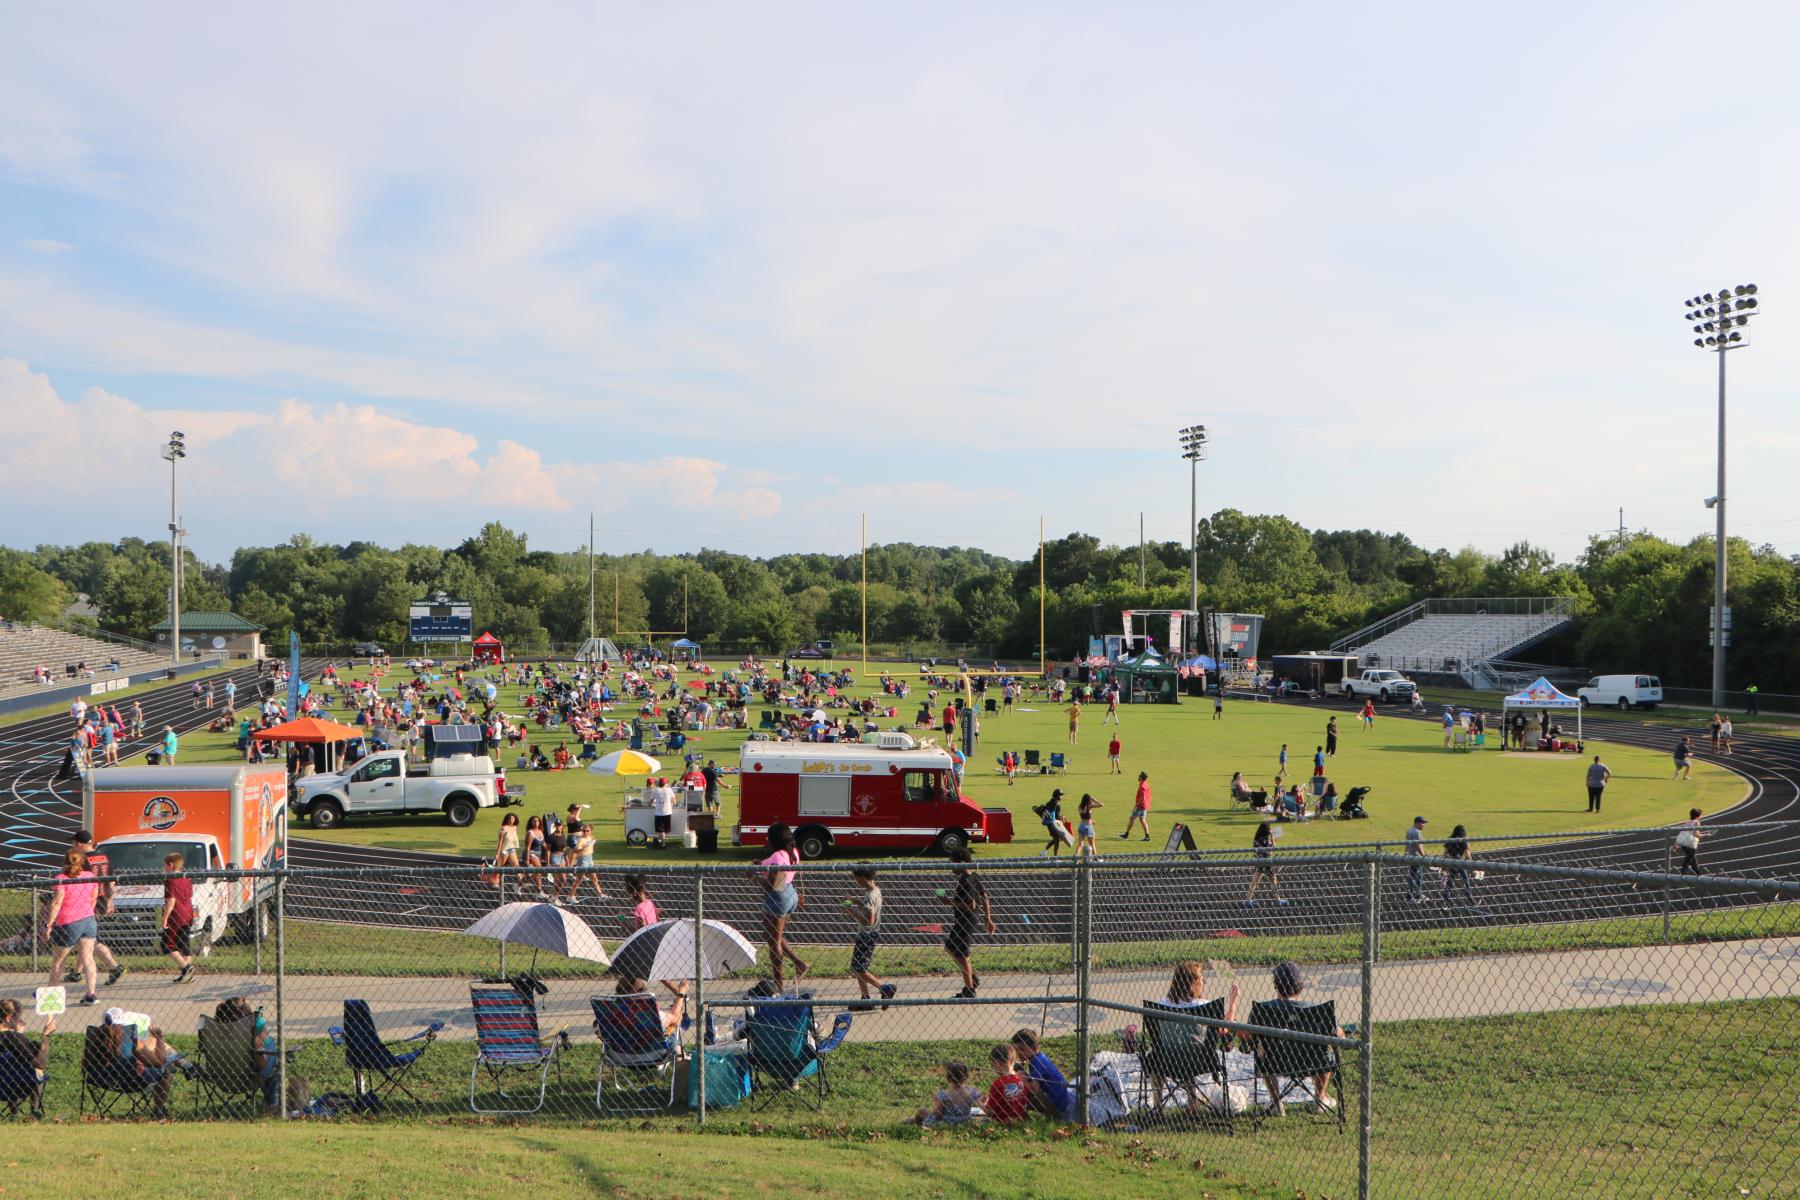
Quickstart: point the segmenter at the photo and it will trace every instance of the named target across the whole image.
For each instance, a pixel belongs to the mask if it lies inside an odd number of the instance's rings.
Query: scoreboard
[[[409,641],[417,643],[446,642],[471,642],[473,637],[472,606],[466,601],[452,600],[440,595],[429,599],[417,601],[410,605],[408,617]]]

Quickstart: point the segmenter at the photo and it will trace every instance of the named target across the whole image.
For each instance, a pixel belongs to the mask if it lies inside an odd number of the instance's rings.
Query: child
[[[1057,1121],[1073,1120],[1075,1113],[1075,1098],[1069,1087],[1066,1079],[1047,1054],[1041,1051],[1036,1032],[1022,1028],[1011,1037],[1011,1045],[1020,1064],[1027,1087],[1029,1105],[1032,1111],[1040,1112]]]
[[[978,915],[984,922],[987,933],[991,935],[997,931],[985,885],[970,865],[973,857],[966,847],[951,853],[957,881],[954,894],[947,894],[944,889],[937,889],[937,895],[952,907],[952,924],[943,946],[958,968],[964,985],[954,998],[974,998],[980,981],[973,970],[971,952]]]
[[[1079,855],[1084,853],[1097,854],[1096,836],[1092,813],[1094,808],[1103,807],[1103,803],[1096,800],[1089,794],[1084,793],[1080,801],[1075,853]]]
[[[624,882],[628,899],[634,904],[631,913],[621,916],[629,931],[633,931],[654,924],[658,921],[658,910],[653,900],[649,897],[642,877],[634,875],[625,876]]]
[[[938,1091],[930,1107],[919,1109],[908,1123],[925,1127],[962,1125],[973,1119],[975,1105],[980,1098],[980,1093],[967,1083],[970,1073],[968,1065],[958,1061],[948,1061],[943,1066],[947,1087]]]
[[[178,984],[191,982],[194,972],[189,933],[194,915],[192,899],[193,887],[191,880],[179,874],[184,864],[183,854],[177,852],[166,854],[163,861],[165,873],[163,889],[163,905],[158,918],[162,948],[180,970],[174,982]]]
[[[1013,1047],[1003,1042],[993,1047],[990,1058],[995,1077],[987,1094],[985,1110],[990,1119],[1002,1124],[1013,1124],[1023,1121],[1027,1115],[1029,1103],[1029,1091],[1025,1080],[1015,1072]]]
[[[1289,757],[1288,747],[1285,743],[1281,745],[1278,757],[1278,776],[1285,777],[1287,773]]]
[[[895,985],[881,981],[871,970],[874,952],[879,941],[883,896],[876,882],[876,871],[871,865],[863,864],[852,870],[852,879],[863,890],[860,898],[848,899],[844,902],[852,919],[859,926],[854,943],[850,965],[851,974],[857,981],[862,999],[866,1002],[871,998],[871,988],[877,990],[884,1001],[893,999],[897,990]],[[851,1007],[865,1012],[874,1005],[865,1003]]]
[[[1121,751],[1121,743],[1116,733],[1109,742],[1108,750],[1111,774],[1122,774],[1120,759]]]
[[[572,821],[569,826],[569,865],[580,869],[580,873],[571,872],[567,877],[569,881],[568,897],[571,903],[577,902],[581,884],[584,879],[591,885],[596,899],[602,900],[606,898],[599,873],[592,870],[594,864],[593,855],[596,844],[596,835],[591,823]]]

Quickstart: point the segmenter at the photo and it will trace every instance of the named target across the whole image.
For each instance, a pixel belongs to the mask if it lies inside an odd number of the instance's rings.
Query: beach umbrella
[[[535,970],[537,950],[549,950],[569,958],[593,961],[606,966],[611,961],[598,936],[576,915],[549,903],[513,902],[501,906],[481,918],[463,931],[467,935],[488,938],[508,944],[531,946],[534,950],[532,966]]]
[[[618,948],[611,959],[613,973],[635,979],[653,980],[693,978],[695,964],[695,922],[691,918],[658,922],[635,931]],[[708,918],[700,924],[702,978],[711,979],[754,964],[757,957],[756,947],[732,926]]]
[[[830,719],[825,710],[820,708],[812,711],[809,718],[813,721],[823,723],[828,723]]]
[[[607,754],[589,765],[588,770],[593,773],[615,775],[650,775],[661,771],[661,764],[659,760],[635,750],[625,749]]]

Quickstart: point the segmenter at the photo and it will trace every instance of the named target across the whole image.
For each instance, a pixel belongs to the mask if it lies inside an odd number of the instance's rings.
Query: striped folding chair
[[[647,992],[606,997],[591,997],[595,1032],[602,1045],[596,1091],[596,1108],[603,1116],[610,1112],[649,1114],[671,1111],[676,1105],[675,1066],[680,1056],[680,1041],[665,1031],[662,1014],[655,997]]]
[[[470,1111],[486,1115],[524,1115],[540,1111],[545,1103],[549,1070],[555,1065],[562,1080],[557,1055],[567,1038],[558,1036],[546,1043],[540,1034],[535,1006],[511,986],[471,985],[471,997],[478,1044],[476,1060],[471,1070]],[[480,1107],[477,1094],[480,1077],[484,1071],[503,1105],[516,1103],[506,1089],[510,1076],[538,1074],[539,1093],[532,1107]]]

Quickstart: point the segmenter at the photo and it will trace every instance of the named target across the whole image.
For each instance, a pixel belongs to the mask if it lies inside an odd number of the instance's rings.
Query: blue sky
[[[1311,526],[1396,528],[1429,545],[1501,547],[1523,536],[1568,555],[1618,519],[1683,539],[1710,527],[1700,499],[1713,493],[1713,359],[1691,347],[1680,300],[1726,283],[1757,281],[1769,311],[1732,364],[1732,527],[1800,553],[1796,233],[1800,100],[1790,80],[1800,9],[1746,2],[1720,28],[1675,5],[999,5],[533,6],[310,6],[300,11],[7,5],[11,48],[0,82],[0,496],[9,544],[158,534],[166,520],[161,438],[187,432],[184,520],[202,556],[289,535],[447,542],[498,517],[549,549],[578,547],[596,510],[604,549],[854,550],[863,511],[874,539],[974,544],[1024,557],[1045,524],[1115,539],[1185,537],[1188,495],[1174,430],[1197,420],[1215,431],[1200,506],[1283,512]]]

